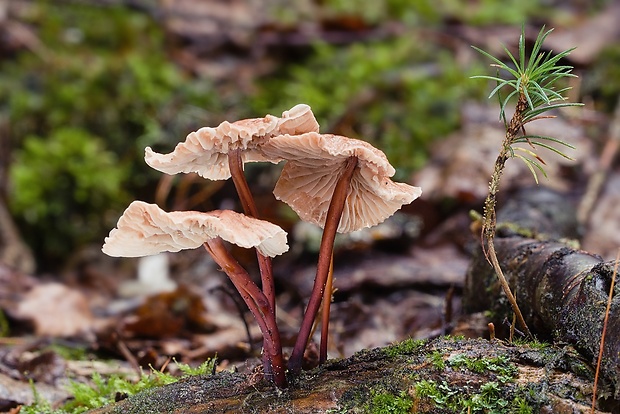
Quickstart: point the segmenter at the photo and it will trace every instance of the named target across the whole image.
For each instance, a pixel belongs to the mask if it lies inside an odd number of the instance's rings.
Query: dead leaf
[[[145,302],[125,322],[124,329],[132,336],[155,338],[173,337],[188,331],[211,332],[216,328],[206,319],[206,311],[201,296],[194,292],[189,291],[186,287],[181,287],[174,291],[162,293],[148,297]]]
[[[90,331],[93,326],[93,317],[86,298],[81,292],[58,283],[47,283],[35,287],[26,294],[18,306],[14,316],[19,319],[28,319],[33,321],[36,335],[41,336],[66,337],[79,335]]]

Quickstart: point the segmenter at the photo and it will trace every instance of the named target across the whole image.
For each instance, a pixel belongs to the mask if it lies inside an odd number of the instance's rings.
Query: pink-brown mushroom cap
[[[275,224],[252,218],[236,212],[227,210],[219,210],[206,213],[193,211],[165,212],[156,205],[134,200],[129,206],[118,221],[117,228],[113,229],[105,240],[102,251],[110,256],[121,257],[138,257],[151,255],[166,251],[171,252],[200,247],[205,241],[218,237],[244,248],[255,248],[265,256],[273,257],[288,251],[287,233]]]
[[[149,146],[145,150],[145,160],[149,166],[159,171],[169,174],[196,172],[202,177],[213,180],[224,180],[230,178],[231,174],[228,163],[228,152],[234,149],[240,149],[242,162],[269,162],[276,163],[282,160],[268,157],[263,154],[260,148],[270,137],[287,133],[294,134],[313,131],[318,131],[318,124],[309,106],[304,104],[300,104],[284,112],[282,118],[278,118],[271,115],[265,117],[241,120],[232,123],[225,121],[215,128],[205,127],[189,134],[184,142],[179,143],[170,154],[161,154],[154,152]]]
[[[421,195],[421,189],[404,183],[393,182],[390,178],[395,172],[384,153],[363,141],[330,134],[307,133],[298,136],[284,135],[272,138],[262,149],[269,156],[288,160],[274,190],[274,195],[289,205],[304,220],[324,227],[329,205],[336,183],[342,173],[348,157],[358,157],[358,163],[352,178],[342,217],[337,232],[345,233],[376,225],[388,218],[403,205],[410,203]]]

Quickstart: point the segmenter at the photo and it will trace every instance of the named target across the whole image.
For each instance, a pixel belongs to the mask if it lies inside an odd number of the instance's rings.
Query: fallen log
[[[502,222],[495,241],[496,251],[503,270],[523,312],[527,323],[539,339],[571,344],[577,349],[595,366],[599,350],[602,328],[614,266],[614,262],[604,262],[599,256],[574,248],[574,242],[559,239],[567,234],[576,222],[574,215],[564,196],[542,189],[537,194],[529,192],[529,197],[523,197],[525,204],[518,202],[519,196],[512,208],[497,219]],[[498,281],[480,248],[471,263],[466,280],[463,302],[466,311],[473,312],[489,309],[495,324],[499,326],[507,318],[511,320],[512,311],[501,291]],[[601,367],[602,372],[615,386],[614,398],[620,399],[620,297],[617,284],[611,307]],[[529,209],[539,213],[530,215]],[[540,215],[541,209],[547,212]]]
[[[451,413],[472,412],[588,413],[592,387],[592,370],[574,350],[538,344],[510,345],[497,341],[456,339],[447,337],[429,341],[408,340],[392,346],[362,351],[347,359],[329,361],[323,366],[302,374],[299,380],[288,389],[278,390],[265,381],[253,382],[251,376],[228,372],[205,376],[191,377],[176,383],[143,392],[113,405],[89,412],[95,414],[182,413],[293,413],[298,414],[321,413]]]

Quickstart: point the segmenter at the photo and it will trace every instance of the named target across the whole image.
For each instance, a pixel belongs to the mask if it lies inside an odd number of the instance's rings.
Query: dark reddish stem
[[[321,335],[319,359],[320,364],[324,363],[327,359],[327,352],[329,328],[329,322],[330,308],[332,299],[333,287],[333,253],[332,253],[325,290],[323,297],[322,319],[321,324]]]
[[[326,219],[319,252],[316,275],[312,292],[302,322],[298,336],[289,361],[289,370],[294,375],[300,374],[303,356],[312,328],[312,326],[317,314],[323,297],[328,276],[333,249],[335,237],[340,221],[354,171],[358,161],[356,157],[350,157],[347,161],[343,172],[336,185],[329,207]]]
[[[241,152],[238,148],[230,151],[228,155],[229,161],[229,167],[233,181],[245,214],[255,218],[259,218],[257,208],[255,202],[245,178],[241,156]],[[270,258],[261,254],[257,250],[257,256],[261,277],[261,281],[263,292],[267,298],[275,316],[275,289],[272,271],[272,266]]]
[[[215,261],[224,271],[240,294],[256,320],[262,333],[264,341],[264,351],[268,356],[263,362],[270,365],[264,367],[266,373],[271,373],[273,382],[281,389],[287,386],[284,363],[279,332],[272,309],[265,295],[251,279],[247,271],[230,255],[220,237],[206,241],[204,245]]]

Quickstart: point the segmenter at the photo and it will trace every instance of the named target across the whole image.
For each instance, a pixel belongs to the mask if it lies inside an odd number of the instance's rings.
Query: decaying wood
[[[504,215],[504,237],[498,235],[495,241],[498,257],[528,324],[538,338],[571,344],[584,354],[590,363],[594,363],[599,349],[603,322],[614,263],[610,262],[605,263],[599,256],[570,247],[569,243],[555,239],[568,231],[575,222],[573,211],[563,196],[541,190],[542,200],[540,204],[530,201],[530,205],[515,205],[511,213]],[[483,254],[479,252],[471,263],[466,283],[464,305],[467,311],[478,311],[490,306],[497,324],[506,318],[511,319],[511,311],[501,293],[494,274]],[[611,307],[601,369],[605,377],[615,385],[615,399],[620,398],[620,298],[617,287]],[[546,235],[536,231],[543,226],[549,231]],[[527,214],[530,208],[538,213]],[[534,235],[538,237],[525,237],[520,234]]]
[[[540,348],[533,346],[510,346],[498,341],[491,342],[481,339],[471,340],[444,338],[405,347],[399,353],[396,347],[363,351],[348,359],[328,361],[323,367],[304,373],[298,383],[286,390],[278,391],[264,381],[253,383],[252,378],[241,374],[224,372],[209,376],[192,377],[170,385],[142,393],[105,408],[91,411],[91,414],[138,413],[308,413],[342,412],[353,413],[378,412],[378,396],[399,396],[410,401],[412,413],[440,413],[459,412],[466,407],[455,410],[447,408],[431,398],[416,396],[416,384],[423,380],[432,381],[446,390],[447,400],[461,397],[465,400],[481,393],[481,387],[490,382],[498,383],[500,389],[495,399],[504,399],[511,405],[523,397],[536,413],[589,413],[588,398],[591,398],[592,371],[580,358],[578,354],[570,349]],[[457,366],[450,362],[465,358],[474,361],[491,360],[499,357],[506,358],[507,364],[514,368],[514,377],[504,382],[493,368],[480,371]]]

